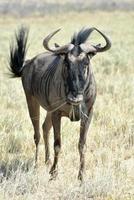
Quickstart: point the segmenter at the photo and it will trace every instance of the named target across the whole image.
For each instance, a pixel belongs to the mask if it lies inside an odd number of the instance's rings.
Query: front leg
[[[50,173],[52,177],[51,177],[52,179],[56,177],[57,173],[57,169],[58,159],[61,147],[61,137],[60,133],[61,121],[61,113],[60,111],[56,111],[52,113],[52,123],[54,131],[54,159],[53,164],[51,168]]]
[[[50,130],[52,126],[51,114],[49,113],[47,113],[45,120],[42,126],[43,130],[43,135],[45,147],[45,163],[48,165],[50,162],[50,155],[49,144],[49,140]]]
[[[88,114],[82,113],[80,128],[80,135],[78,147],[80,156],[80,165],[78,177],[79,180],[83,181],[83,176],[85,168],[85,158],[86,138],[88,130],[92,117],[93,112],[93,108],[91,108],[88,112]]]

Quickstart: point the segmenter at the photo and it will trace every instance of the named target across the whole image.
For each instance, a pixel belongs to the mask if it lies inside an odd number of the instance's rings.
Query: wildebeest
[[[78,147],[80,156],[80,165],[78,177],[81,181],[83,179],[83,175],[85,163],[85,153],[84,149],[89,125],[92,117],[93,110],[93,106],[96,96],[96,84],[90,62],[91,58],[98,53],[106,51],[111,47],[111,43],[107,36],[96,28],[82,28],[79,32],[74,34],[71,40],[71,42],[63,46],[56,45],[52,48],[49,47],[49,42],[54,35],[59,31],[59,29],[51,33],[44,39],[43,44],[47,52],[40,54],[29,60],[25,60],[27,47],[28,29],[22,26],[15,35],[15,43],[11,43],[10,48],[10,68],[15,77],[21,77],[23,86],[25,93],[30,116],[34,130],[34,139],[36,147],[35,160],[37,163],[38,152],[38,148],[40,137],[39,123],[40,113],[40,106],[42,106],[47,112],[45,120],[42,127],[45,146],[45,163],[48,163],[50,158],[49,145],[49,132],[52,126],[54,130],[54,160],[50,172],[53,177],[57,174],[57,166],[59,154],[61,147],[61,132],[60,128],[61,124],[61,117],[64,116],[68,117],[72,121],[76,121],[80,120],[80,135]],[[96,45],[91,45],[87,40],[93,31],[97,31],[106,41],[106,46]]]

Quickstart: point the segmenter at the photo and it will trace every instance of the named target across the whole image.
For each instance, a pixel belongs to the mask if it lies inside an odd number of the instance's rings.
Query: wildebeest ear
[[[97,51],[93,51],[95,52],[89,52],[88,54],[90,58],[90,59],[97,54]],[[96,47],[99,47],[97,48],[101,47],[101,44],[97,44]]]
[[[54,43],[54,44],[56,48],[60,47],[60,45],[56,43]],[[61,56],[63,56],[67,53],[60,53]]]
[[[95,46],[97,47],[101,47],[101,44],[100,43]]]

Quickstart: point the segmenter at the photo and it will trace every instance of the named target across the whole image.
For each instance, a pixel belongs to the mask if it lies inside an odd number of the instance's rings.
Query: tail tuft
[[[23,66],[25,59],[27,48],[27,42],[29,30],[28,28],[21,26],[21,28],[19,29],[17,33],[15,33],[15,41],[11,43],[10,47],[9,62],[10,70],[12,73],[14,78],[15,77],[20,77],[21,75],[21,71],[22,73]]]

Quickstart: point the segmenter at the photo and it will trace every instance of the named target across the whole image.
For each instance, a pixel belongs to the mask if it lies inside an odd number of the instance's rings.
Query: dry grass
[[[42,18],[35,18],[13,19],[9,17],[0,19],[0,60],[1,64],[0,68],[1,72],[0,77],[0,106],[1,104],[0,120],[0,200],[30,200],[34,199],[39,200],[57,199],[74,200],[78,199],[111,200],[134,200],[134,175],[133,171],[134,165],[134,79],[134,60],[133,56],[134,48],[134,13],[104,13],[100,12],[91,14],[82,12],[81,14],[71,13],[67,15],[49,16]],[[79,157],[77,148],[77,144],[79,136],[79,123],[71,123],[66,117],[62,121],[62,150],[59,163],[59,174],[57,180],[49,182],[49,177],[48,170],[44,164],[44,150],[43,139],[41,139],[40,146],[39,166],[36,171],[33,167],[34,154],[35,148],[33,138],[33,129],[29,118],[24,95],[20,80],[18,79],[10,79],[5,75],[6,71],[9,42],[15,28],[22,23],[30,25],[31,29],[29,41],[30,43],[27,59],[43,51],[42,42],[44,36],[51,31],[59,27],[63,27],[63,31],[55,37],[57,42],[62,44],[69,41],[74,31],[86,25],[95,26],[106,32],[112,39],[113,46],[110,51],[96,56],[92,61],[95,75],[98,87],[98,93],[96,103],[94,109],[94,116],[91,124],[87,141],[86,166],[86,178],[84,183],[81,187],[77,179],[77,174],[79,166]],[[51,158],[53,155],[53,134],[51,134]],[[42,109],[42,113],[41,122],[44,119],[45,113]],[[97,35],[94,39],[99,42]]]

